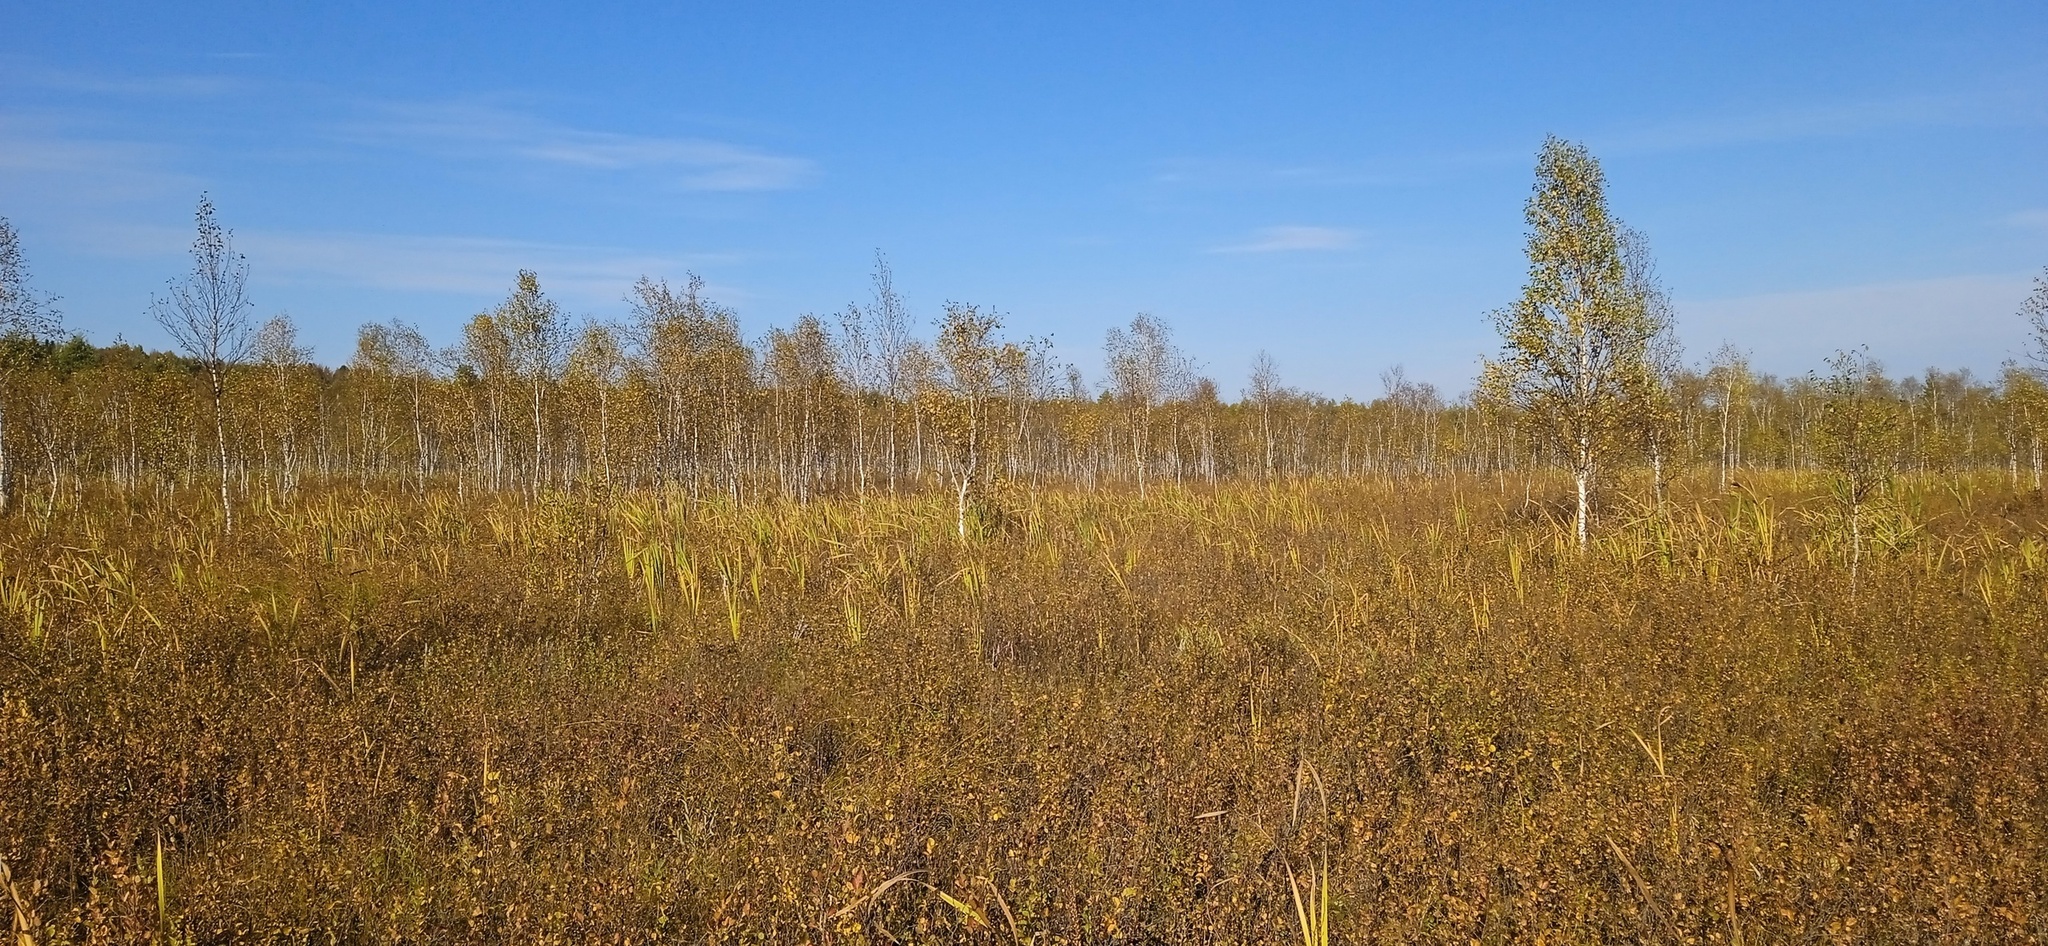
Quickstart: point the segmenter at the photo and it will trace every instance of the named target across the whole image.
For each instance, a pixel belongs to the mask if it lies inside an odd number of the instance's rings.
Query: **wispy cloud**
[[[1816,103],[1753,111],[1687,115],[1619,124],[1603,129],[1555,128],[1558,135],[1586,141],[1598,155],[1678,152],[1803,140],[1852,137],[1914,128],[1951,128],[2005,125],[2048,126],[2048,101],[2028,91],[1997,90],[1964,94],[1934,94]],[[1177,157],[1157,162],[1148,183],[1161,188],[1246,190],[1300,187],[1342,188],[1411,186],[1436,182],[1471,171],[1527,166],[1533,158],[1537,141],[1490,146],[1342,157],[1332,160],[1266,161],[1221,157]]]
[[[2004,218],[2004,222],[2012,226],[2037,230],[2048,231],[2048,209],[2029,209],[2013,213]]]
[[[1255,231],[1249,241],[1212,248],[1210,253],[1236,254],[1341,250],[1355,247],[1358,243],[1360,235],[1356,230],[1320,226],[1285,225],[1262,228]]]
[[[689,267],[729,261],[733,256],[712,254],[664,255],[614,248],[486,238],[346,233],[252,231],[237,234],[237,247],[250,258],[253,270],[264,279],[282,282],[335,283],[385,289],[490,295],[507,291],[519,269],[535,269],[550,293],[586,301],[614,304],[640,276],[676,276]]]
[[[1173,187],[1272,188],[1386,186],[1413,183],[1422,178],[1414,174],[1397,174],[1353,164],[1318,162],[1268,162],[1238,159],[1181,157],[1159,162],[1150,183]]]
[[[0,181],[0,194],[17,200],[47,202],[58,196],[64,203],[102,203],[197,189],[193,178],[168,169],[169,149],[162,146],[81,135],[67,123],[42,116],[0,113],[0,170],[6,177]]]
[[[1895,129],[2012,124],[2041,124],[2048,121],[2048,109],[2035,96],[1997,93],[1933,94],[1815,104],[1737,114],[1691,116],[1643,124],[1633,128],[1588,137],[1598,148],[1611,151],[1679,151],[1782,141],[1848,137]]]
[[[340,127],[341,136],[358,143],[408,148],[451,157],[478,159],[504,158],[597,171],[637,171],[662,175],[684,189],[710,191],[778,190],[801,186],[816,176],[813,161],[732,143],[694,138],[647,136],[572,128],[512,110],[484,106],[453,104],[427,105],[413,104],[380,107],[373,118]]]
[[[1770,370],[1793,374],[1820,367],[1826,357],[1838,350],[1864,343],[1895,372],[1915,371],[1928,365],[1963,366],[1989,373],[2022,344],[2023,324],[2014,314],[2029,288],[2025,275],[1962,275],[1698,301],[1679,300],[1680,333],[1702,352],[1727,339],[1739,339],[1756,349],[1760,363]]]
[[[612,247],[459,236],[236,229],[232,236],[234,249],[249,260],[252,278],[258,283],[327,286],[491,296],[506,293],[520,269],[535,270],[550,294],[587,303],[614,304],[639,277],[678,278],[685,270],[733,263],[743,258],[733,253],[654,253]],[[193,239],[190,229],[161,225],[101,224],[81,233],[100,255],[141,259],[172,257],[183,253]]]
[[[159,99],[166,98],[209,98],[247,89],[250,83],[236,77],[217,75],[174,74],[150,76],[132,76],[95,74],[58,70],[35,70],[20,74],[16,79],[27,85],[62,93],[81,93],[94,96]]]

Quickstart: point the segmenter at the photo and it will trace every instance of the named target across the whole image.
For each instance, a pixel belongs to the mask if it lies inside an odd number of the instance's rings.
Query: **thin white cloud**
[[[2048,111],[2035,96],[1990,92],[1965,94],[1925,95],[1815,104],[1740,114],[1694,116],[1652,123],[1612,133],[1588,136],[1599,151],[1650,152],[1680,151],[1759,143],[1853,136],[1894,129],[2018,124],[2038,125],[2048,121]]]
[[[84,167],[137,163],[139,149],[114,143],[68,137],[12,116],[0,115],[0,148],[0,170],[22,173],[74,172]]]
[[[167,169],[169,150],[160,146],[78,135],[66,122],[34,114],[0,113],[0,195],[18,201],[47,203],[60,194],[63,202],[102,203],[197,189],[194,178]]]
[[[1392,186],[1415,183],[1423,178],[1415,173],[1397,174],[1356,165],[1305,162],[1279,163],[1235,159],[1182,157],[1160,161],[1150,183],[1170,187],[1219,188],[1264,188]]]
[[[643,136],[572,128],[514,111],[482,105],[385,105],[375,118],[341,127],[342,137],[360,143],[409,148],[450,157],[481,159],[506,158],[597,171],[639,171],[663,176],[684,189],[710,191],[778,190],[800,186],[815,177],[815,164],[808,160],[725,142],[692,138]]]
[[[246,80],[229,76],[196,74],[144,76],[99,75],[57,70],[28,72],[22,78],[23,83],[59,92],[84,93],[90,95],[136,98],[206,98],[219,96],[250,88]]]
[[[1952,116],[1952,104],[1933,97],[1852,103],[1735,115],[1694,117],[1658,122],[1613,134],[1598,136],[1601,147],[1616,151],[1674,151],[1783,140],[1849,135],[1888,127],[1927,124]]]
[[[738,254],[695,253],[666,255],[608,247],[473,237],[381,234],[354,232],[236,230],[232,233],[234,249],[248,259],[254,281],[271,284],[333,286],[491,296],[507,292],[519,269],[535,270],[547,291],[557,296],[602,304],[615,303],[639,277],[676,278],[689,269],[735,262]],[[193,236],[188,227],[113,224],[91,227],[87,239],[101,255],[142,259],[174,257],[185,252]]]
[[[1247,242],[1213,248],[1208,252],[1232,254],[1343,250],[1356,247],[1360,234],[1354,230],[1320,226],[1284,225],[1258,229]]]
[[[1700,114],[1626,124],[1603,131],[1556,130],[1565,137],[1586,140],[1597,154],[1676,152],[1800,140],[1850,137],[1900,129],[2015,125],[2037,127],[2048,125],[2048,104],[2029,89],[1830,102],[1740,113]],[[1181,157],[1159,161],[1148,183],[1165,188],[1259,189],[1290,187],[1382,187],[1424,184],[1467,170],[1527,165],[1533,158],[1537,141],[1521,145],[1358,157],[1328,162],[1255,161],[1220,157]]]
[[[1966,367],[1987,374],[2016,353],[2023,342],[2024,323],[2014,314],[2029,290],[2027,275],[1963,275],[1678,303],[1679,331],[1695,350],[1705,352],[1727,340],[1754,350],[1760,367],[1786,375],[1818,369],[1832,353],[1864,344],[1895,373],[1914,372],[1927,367]]]
[[[2012,226],[2037,230],[2048,231],[2048,208],[2023,210],[2013,213],[2004,218],[2004,222]]]
[[[278,282],[337,283],[383,289],[496,295],[508,290],[519,269],[535,269],[550,294],[603,303],[615,303],[639,276],[679,275],[685,268],[730,260],[728,255],[661,255],[610,248],[486,238],[302,232],[252,231],[236,234],[237,248],[248,256],[257,277]]]

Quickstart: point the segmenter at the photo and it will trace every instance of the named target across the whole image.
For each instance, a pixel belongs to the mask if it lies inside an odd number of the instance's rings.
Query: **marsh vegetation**
[[[1687,479],[1662,507],[1618,508],[1584,554],[1575,550],[1567,481],[1539,481],[1535,507],[1507,479],[1309,481],[1222,490],[1038,491],[961,540],[948,495],[735,504],[668,493],[550,492],[533,501],[325,488],[246,509],[231,539],[202,491],[112,496],[8,520],[0,579],[0,832],[21,920],[38,940],[527,941],[1300,941],[1296,895],[1326,899],[1332,941],[2020,941],[2041,936],[2048,871],[2043,785],[2048,506],[1996,478],[1909,479],[1865,517],[1863,580],[1850,585],[1848,528],[1837,503],[1796,476],[1760,475],[1726,493]]]

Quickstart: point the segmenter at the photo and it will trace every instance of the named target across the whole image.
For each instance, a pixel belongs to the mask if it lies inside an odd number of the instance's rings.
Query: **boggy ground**
[[[18,920],[36,941],[521,942],[1300,942],[1327,918],[1329,942],[2021,942],[2048,938],[2047,556],[2040,499],[1981,484],[1907,484],[1870,519],[1871,547],[1852,582],[1842,525],[1824,494],[1787,477],[1725,494],[1682,490],[1660,510],[1612,504],[1595,547],[1578,555],[1512,481],[1303,484],[1133,496],[1031,493],[962,542],[945,499],[857,499],[727,509],[646,495],[483,500],[338,489],[244,510],[229,538],[203,501],[109,496],[0,523],[0,842]]]

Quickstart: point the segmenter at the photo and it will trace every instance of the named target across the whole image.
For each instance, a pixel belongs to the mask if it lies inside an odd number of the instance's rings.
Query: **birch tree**
[[[1187,374],[1185,359],[1171,341],[1171,330],[1163,321],[1143,312],[1134,317],[1127,328],[1110,328],[1105,341],[1105,363],[1111,392],[1126,413],[1130,447],[1141,497],[1145,496],[1151,457],[1152,411],[1181,394]]]
[[[433,461],[427,430],[428,395],[437,365],[443,359],[416,326],[394,319],[386,324],[365,324],[359,328],[357,350],[352,362],[356,369],[379,381],[397,384],[402,390],[408,409],[413,444],[414,476],[420,490],[425,491]]]
[[[1656,312],[1631,287],[1621,248],[1620,228],[1607,209],[1604,175],[1596,159],[1582,146],[1551,137],[1539,153],[1534,191],[1525,208],[1529,272],[1521,300],[1492,314],[1504,344],[1498,359],[1485,362],[1479,389],[1485,397],[1514,408],[1520,421],[1557,452],[1574,481],[1576,501],[1573,529],[1579,548],[1587,546],[1592,492],[1601,473],[1637,446],[1634,428],[1657,389],[1651,346],[1663,329]]]
[[[839,349],[843,362],[843,374],[851,391],[854,420],[852,447],[858,489],[864,493],[868,487],[867,410],[869,394],[874,391],[878,383],[874,341],[866,313],[859,304],[850,304],[839,317],[841,343]]]
[[[1718,462],[1720,488],[1725,491],[1729,484],[1730,471],[1740,463],[1741,418],[1739,413],[1742,403],[1747,399],[1753,381],[1746,352],[1730,344],[1725,344],[1715,352],[1709,365],[1706,378],[1719,418]]]
[[[9,431],[6,410],[12,399],[14,382],[19,368],[20,343],[31,343],[54,335],[60,327],[53,297],[36,292],[29,285],[27,264],[20,248],[18,234],[6,217],[0,217],[0,516],[15,508],[14,455],[8,444]]]
[[[1682,369],[1683,350],[1676,333],[1671,301],[1657,271],[1645,234],[1624,225],[1617,230],[1618,246],[1623,266],[1623,304],[1641,309],[1641,316],[1654,331],[1643,353],[1648,373],[1635,404],[1635,424],[1641,446],[1651,462],[1653,497],[1661,505],[1665,495],[1666,469],[1678,423],[1676,398],[1672,383]]]
[[[279,455],[278,485],[280,493],[289,496],[297,488],[299,467],[299,429],[304,418],[302,388],[297,376],[312,355],[312,348],[299,344],[297,328],[288,315],[280,313],[264,323],[255,333],[251,350],[252,359],[262,368],[263,414],[271,423]]]
[[[536,274],[530,270],[521,270],[517,276],[514,290],[494,313],[494,319],[505,334],[509,344],[512,364],[530,390],[533,442],[530,472],[530,486],[537,494],[547,479],[551,452],[548,448],[550,430],[545,409],[545,395],[556,382],[567,345],[567,321],[557,304],[542,293]]]
[[[1851,579],[1856,581],[1863,552],[1863,529],[1866,507],[1890,484],[1901,443],[1901,419],[1897,401],[1891,397],[1880,365],[1861,350],[1839,352],[1830,362],[1831,376],[1816,380],[1823,401],[1812,436],[1817,460],[1832,474],[1834,491],[1847,516],[1851,541]]]
[[[2019,314],[2028,322],[2030,332],[2030,350],[2027,355],[2034,364],[2036,377],[2048,381],[2048,267],[2044,267],[2042,274],[2035,277],[2033,291],[2023,303]]]
[[[909,402],[916,391],[919,370],[925,366],[918,353],[919,346],[910,329],[908,307],[894,287],[892,271],[885,256],[878,249],[872,279],[873,302],[866,311],[865,326],[873,340],[875,356],[888,409],[886,461],[891,492],[896,491],[900,457],[899,405]]]
[[[1248,383],[1243,394],[1257,408],[1263,462],[1262,467],[1264,478],[1270,482],[1275,472],[1276,446],[1273,428],[1273,412],[1286,393],[1281,383],[1276,362],[1268,351],[1261,350],[1255,355]]]
[[[2031,475],[2031,487],[2037,491],[2043,489],[2043,440],[2048,431],[2048,385],[2044,385],[2043,373],[2030,371],[2016,363],[2008,362],[2003,373],[2000,426],[2008,448],[2007,463],[2010,480],[2015,489],[2019,486],[2021,462],[2024,453]]]
[[[503,489],[510,448],[506,402],[516,365],[510,336],[491,313],[479,313],[464,326],[461,341],[456,351],[461,364],[456,380],[472,394],[470,409],[474,446],[480,482],[486,469],[491,489]],[[473,382],[465,383],[465,373]]]
[[[944,369],[944,389],[931,389],[925,403],[945,444],[953,473],[956,503],[956,531],[963,541],[968,535],[967,516],[970,499],[987,473],[984,462],[990,441],[997,428],[988,414],[998,402],[999,386],[1007,361],[1021,356],[1021,348],[1000,343],[996,336],[1002,321],[993,313],[984,313],[971,304],[948,303],[935,344],[938,363]]]
[[[703,297],[703,279],[691,272],[681,292],[673,291],[667,283],[642,277],[629,297],[635,316],[635,339],[663,417],[655,426],[664,442],[658,450],[675,473],[687,472],[693,491],[702,477],[707,454],[717,456],[730,494],[739,499],[738,450],[742,435],[743,406],[752,388],[753,351],[743,341],[735,314]]]
[[[577,429],[582,437],[585,467],[595,467],[607,489],[614,484],[612,429],[614,425],[612,403],[613,393],[626,381],[628,361],[618,328],[607,324],[594,322],[586,325],[569,351],[565,371],[565,386],[581,394],[584,408],[594,408],[594,416],[588,411],[576,411]]]
[[[784,489],[801,501],[809,501],[814,482],[822,478],[824,462],[820,430],[820,416],[836,391],[841,380],[837,372],[840,355],[821,322],[813,315],[805,314],[788,330],[772,329],[762,343],[764,366],[780,408],[776,413],[779,422],[786,424],[786,436],[778,438],[783,448]]]
[[[203,194],[195,214],[196,234],[191,249],[195,269],[181,280],[172,281],[165,296],[152,298],[150,313],[188,358],[198,363],[206,375],[211,404],[225,532],[233,534],[234,518],[230,492],[230,469],[224,407],[225,376],[229,366],[245,357],[251,332],[247,314],[252,304],[247,295],[248,263],[232,246],[232,233],[218,223],[211,198]]]

